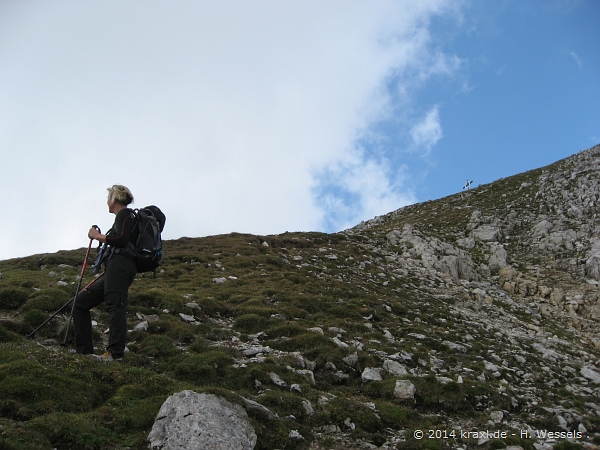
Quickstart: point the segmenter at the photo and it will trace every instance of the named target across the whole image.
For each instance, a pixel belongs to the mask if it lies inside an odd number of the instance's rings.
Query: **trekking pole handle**
[[[100,228],[96,225],[92,225],[91,228],[93,228],[99,232],[97,233],[101,233],[101,232]],[[102,244],[99,240],[98,244],[98,248],[99,250]]]

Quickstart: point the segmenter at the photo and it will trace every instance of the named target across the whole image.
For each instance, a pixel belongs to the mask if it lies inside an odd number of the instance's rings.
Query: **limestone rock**
[[[349,379],[349,375],[345,373],[340,370],[340,371],[335,372],[333,375],[334,380],[339,383],[342,383],[348,380]]]
[[[180,313],[179,316],[182,320],[189,323],[193,323],[197,321],[195,319],[193,316]]]
[[[268,354],[271,351],[269,347],[265,347],[255,346],[257,347],[252,347],[247,349],[243,351],[243,354],[248,357],[254,356],[258,354],[264,353]]]
[[[272,382],[277,386],[283,388],[285,388],[287,385],[276,373],[272,372],[268,374]]]
[[[312,416],[315,414],[315,411],[310,401],[309,401],[305,399],[301,401],[303,402],[302,403],[303,407],[307,415]]]
[[[457,240],[457,245],[458,245],[463,248],[469,250],[473,249],[475,247],[476,243],[475,239],[472,237],[468,237],[466,238],[462,238]]]
[[[164,450],[211,449],[238,450],[254,449],[258,438],[248,420],[248,416],[241,406],[211,394],[201,394],[191,391],[183,391],[167,398],[160,409],[148,438],[150,448]]]
[[[291,430],[288,436],[291,439],[297,441],[303,441],[305,438],[296,430]]]
[[[136,331],[147,331],[149,325],[147,321],[142,321],[134,326],[133,330]]]
[[[495,410],[490,412],[490,419],[495,423],[501,423],[504,417],[504,413],[503,412],[498,410]]]
[[[543,220],[535,226],[532,231],[532,235],[534,238],[538,237],[547,236],[554,225],[550,222],[547,220]]]
[[[508,265],[507,260],[508,255],[506,250],[503,245],[499,244],[494,244],[491,248],[492,253],[489,260],[489,266],[491,270],[498,270],[507,266]]]
[[[355,353],[347,356],[343,358],[343,361],[347,364],[352,367],[356,365],[358,361],[358,354],[356,351]]]
[[[365,368],[361,374],[361,378],[363,382],[374,381],[379,382],[383,380],[382,376],[381,375],[381,371],[384,369],[378,368]]]
[[[472,231],[473,237],[477,240],[484,242],[499,242],[502,237],[502,232],[499,227],[492,225],[482,225]]]
[[[462,353],[466,353],[467,352],[467,348],[465,345],[452,342],[448,341],[444,341],[442,342],[450,348],[454,350]]]
[[[314,374],[312,370],[304,369],[302,370],[297,370],[297,373],[304,375],[309,381],[312,387],[316,385],[315,377],[314,379]]]
[[[244,404],[244,407],[248,413],[259,418],[269,420],[273,420],[278,419],[278,414],[274,413],[264,406],[252,400],[241,397]]]
[[[513,267],[508,265],[499,270],[499,275],[502,279],[500,280],[511,281],[517,278],[518,274],[517,270]]]
[[[397,380],[394,391],[394,396],[401,400],[414,400],[414,396],[416,392],[416,388],[411,381],[407,380]]]
[[[586,378],[592,381],[592,382],[600,384],[600,373],[597,372],[586,366],[581,368],[580,373]]]
[[[588,255],[586,259],[585,266],[585,272],[588,277],[600,282],[600,249],[593,249]]]
[[[309,328],[306,330],[313,332],[319,333],[319,334],[323,335],[324,333],[323,329],[319,327],[311,327],[313,328]]]
[[[390,373],[393,376],[404,376],[408,375],[408,373],[406,367],[396,361],[391,360],[387,359],[383,364],[383,369]]]
[[[338,337],[334,337],[333,339],[332,337],[333,342],[338,346],[344,348],[348,348],[349,346],[349,345],[340,340]]]

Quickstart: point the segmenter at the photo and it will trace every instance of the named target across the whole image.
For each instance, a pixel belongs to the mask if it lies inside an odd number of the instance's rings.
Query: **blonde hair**
[[[108,192],[108,196],[111,200],[122,204],[126,206],[133,202],[134,198],[130,190],[126,186],[120,185],[114,185],[108,189],[107,187]]]

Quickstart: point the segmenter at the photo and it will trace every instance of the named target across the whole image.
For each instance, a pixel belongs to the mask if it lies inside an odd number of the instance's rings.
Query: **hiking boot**
[[[108,351],[101,355],[90,354],[90,357],[92,357],[100,361],[107,362],[122,362],[123,358],[122,357],[118,358],[112,357],[114,356]]]

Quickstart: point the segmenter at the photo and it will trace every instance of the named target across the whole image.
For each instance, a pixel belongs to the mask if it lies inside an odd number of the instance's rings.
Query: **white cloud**
[[[400,167],[394,170],[386,159],[378,160],[365,154],[364,150],[358,148],[341,163],[334,167],[330,166],[326,172],[320,174],[320,181],[323,187],[320,191],[319,199],[326,216],[327,226],[332,229],[341,230],[349,228],[364,220],[386,213],[415,202],[416,198],[407,183],[406,167]]]
[[[572,51],[571,50],[570,54],[579,68],[582,69],[583,65],[583,63],[581,59],[578,54]]]
[[[412,128],[410,133],[414,144],[419,150],[425,154],[428,154],[433,146],[441,139],[443,135],[442,128],[440,123],[439,110],[439,106],[435,106],[429,110],[422,120],[415,124]]]
[[[166,239],[239,231],[263,234],[286,231],[321,229],[327,210],[315,201],[315,173],[329,166],[346,167],[344,186],[352,191],[360,188],[360,199],[343,218],[344,223],[364,218],[363,214],[380,214],[412,198],[402,193],[383,162],[364,153],[362,162],[352,154],[356,141],[371,124],[390,114],[390,97],[384,86],[391,78],[404,74],[404,89],[410,89],[409,77],[450,71],[459,62],[429,49],[428,20],[433,15],[451,12],[456,2],[410,0],[371,2],[97,2],[5,3],[0,18],[0,85],[0,147],[4,163],[0,166],[0,185],[5,213],[0,220],[0,259],[87,245],[86,231],[93,222],[106,229],[114,219],[105,210],[105,188],[115,183],[128,184],[136,197],[135,206],[156,203],[167,213]],[[442,135],[437,110],[414,129],[414,142],[429,150]],[[419,68],[410,76],[408,68]]]

